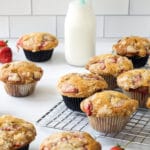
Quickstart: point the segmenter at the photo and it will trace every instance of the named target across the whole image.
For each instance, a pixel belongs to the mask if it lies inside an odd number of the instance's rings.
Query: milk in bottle
[[[65,57],[67,62],[72,65],[79,66],[84,66],[92,56],[96,55],[95,54],[96,26],[96,18],[92,9],[91,2],[91,0],[74,0],[70,2],[67,14],[65,20]]]

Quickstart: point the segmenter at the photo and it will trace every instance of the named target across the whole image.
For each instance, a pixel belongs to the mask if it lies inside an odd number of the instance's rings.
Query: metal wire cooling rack
[[[97,132],[91,128],[89,124],[88,125],[88,120],[86,116],[82,113],[79,113],[71,110],[66,107],[63,101],[61,101],[58,103],[44,115],[37,121],[37,124],[40,126],[57,129],[61,130],[74,131],[87,131],[91,134],[97,139],[101,138],[102,137],[106,137],[120,140],[129,141],[133,143],[141,144],[150,146],[150,111],[145,109],[140,109],[135,113],[133,115],[130,120],[121,132],[116,134],[106,134]]]
[[[122,141],[120,142],[126,141],[126,143],[130,143],[132,148],[132,143],[134,146],[133,150],[134,148],[135,150],[135,145],[138,146],[136,149],[145,150],[149,150],[150,148],[150,110],[146,109],[138,109],[138,111],[131,116],[130,121],[129,121],[121,132],[114,134],[106,134],[98,132],[91,128],[88,122],[88,120],[85,114],[73,111],[67,108],[63,101],[59,101],[54,107],[44,114],[41,118],[36,121],[37,125],[44,127],[56,129],[60,130],[73,131],[85,131],[89,133],[96,139],[99,141],[101,141],[103,137],[110,139],[114,141],[115,140]],[[150,69],[150,65],[146,64],[143,68]],[[118,87],[117,91],[121,91]]]

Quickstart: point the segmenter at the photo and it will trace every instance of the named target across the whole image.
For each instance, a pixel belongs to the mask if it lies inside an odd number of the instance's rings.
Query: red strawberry
[[[10,48],[6,46],[7,47],[4,47],[0,48],[0,62],[3,63],[7,63],[12,61],[12,52]]]
[[[120,146],[121,145],[117,145],[113,147],[109,150],[126,150]]]
[[[7,42],[9,41],[0,40],[0,47],[4,47],[7,46]]]

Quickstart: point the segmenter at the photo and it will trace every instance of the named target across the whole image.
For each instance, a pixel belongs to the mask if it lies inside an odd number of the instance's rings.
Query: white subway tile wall
[[[7,17],[1,16],[0,19],[0,37],[5,38],[9,37],[9,18]]]
[[[14,38],[17,37],[22,36],[20,35],[32,32],[49,32],[55,35],[56,35],[56,17],[54,16],[14,16],[12,17],[11,15],[10,20],[10,37]]]
[[[93,0],[93,6],[95,10],[95,12],[97,15],[101,14],[99,15],[128,15],[129,0]]]
[[[130,9],[130,14],[133,15],[150,15],[150,0],[131,0]]]
[[[138,35],[148,37],[150,37],[150,17],[148,16],[110,16],[106,16],[105,19],[105,30],[104,37],[118,37],[134,35]]]
[[[0,0],[0,15],[30,15],[31,13],[31,0]]]
[[[64,37],[64,26],[65,16],[67,12],[68,5],[71,0],[0,0],[0,38],[8,38],[10,39],[17,38],[23,34],[31,32],[49,32],[57,36],[58,38],[63,39]],[[119,38],[123,36],[132,35],[138,35],[143,36],[150,37],[150,0],[93,0],[93,6],[97,20],[97,38]]]

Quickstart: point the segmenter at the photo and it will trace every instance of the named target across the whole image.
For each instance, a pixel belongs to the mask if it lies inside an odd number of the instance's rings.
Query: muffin
[[[0,117],[0,132],[1,130],[0,139],[0,149],[3,150],[28,150],[29,146],[29,145],[35,138],[36,134],[36,130],[34,126],[30,123],[26,121],[19,118],[13,117],[15,116],[8,115],[4,115]]]
[[[18,97],[22,97],[27,96],[33,93],[35,89],[37,82],[38,81],[40,80],[43,74],[43,72],[42,68],[35,65],[34,63],[25,61],[15,61],[17,62],[7,63],[1,66],[0,71],[0,79],[3,83],[4,81],[4,86],[7,93],[12,96]]]
[[[99,92],[82,101],[80,106],[82,111],[85,112],[89,120],[89,122],[92,128],[98,131],[106,133],[116,133],[120,131],[121,131],[128,121],[130,117],[136,110],[138,106],[138,104],[137,100],[132,99],[121,93],[116,91],[107,90],[105,91]]]
[[[150,110],[150,96],[147,100],[146,104],[146,108],[149,108]]]
[[[92,73],[99,75],[100,75],[107,81],[108,85],[108,89],[113,89],[117,87],[116,78],[119,74],[129,70],[133,69],[133,65],[131,61],[128,58],[117,55],[111,54],[102,54],[104,55],[100,55],[92,57],[89,61],[85,67],[88,70]]]
[[[59,132],[51,135],[43,141],[41,145],[40,146],[40,150],[101,150],[101,144],[99,143],[94,139],[93,139],[91,135],[85,132]]]
[[[80,103],[83,99],[88,97],[94,93],[98,91],[100,91],[107,88],[107,84],[105,80],[101,77],[90,73],[68,73],[60,78],[57,85],[58,92],[62,95],[64,101],[67,107],[73,110],[77,111],[81,111],[80,108]]]
[[[134,67],[135,68],[143,67],[146,64],[149,57],[150,47],[150,41],[148,39],[141,37],[135,36],[132,36],[128,37],[124,37],[117,42],[117,43],[113,45],[113,50],[119,55],[128,57],[131,61],[132,60]]]
[[[49,60],[52,56],[54,48],[58,45],[58,41],[56,37],[53,35],[49,33],[38,32],[36,33],[32,33],[24,35],[18,40],[17,47],[19,48],[20,46],[23,50],[27,59],[36,62],[41,62]]]
[[[123,90],[123,92],[132,98],[137,99],[139,102],[139,107],[145,107],[146,103],[150,93],[150,70],[144,69],[133,69],[135,70],[131,70],[124,73],[118,76],[117,81],[118,86]]]

